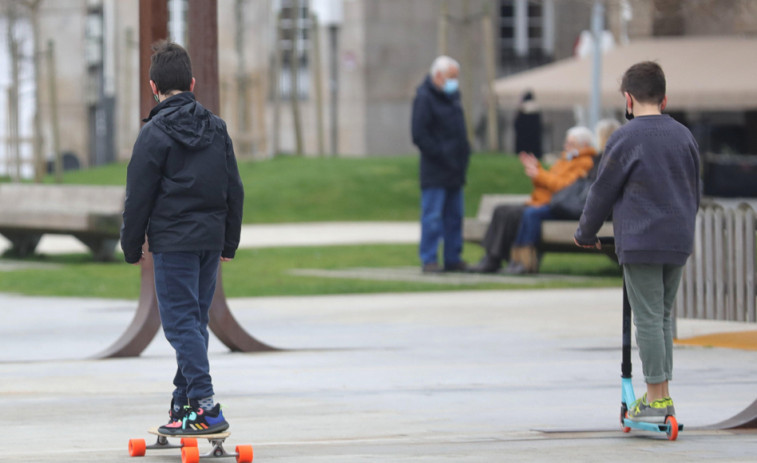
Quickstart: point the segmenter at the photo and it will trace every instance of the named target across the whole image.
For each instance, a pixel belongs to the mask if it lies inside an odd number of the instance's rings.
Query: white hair
[[[595,127],[596,143],[596,147],[599,151],[603,151],[608,140],[610,136],[616,129],[620,127],[620,123],[616,120],[611,118],[603,119],[598,121]]]
[[[441,55],[436,58],[433,62],[429,72],[433,78],[437,73],[441,72],[446,74],[450,68],[455,68],[460,69],[460,65],[457,61],[450,57],[445,55]]]
[[[567,130],[566,134],[566,138],[573,138],[575,141],[583,146],[593,146],[594,139],[594,135],[591,130],[586,127],[582,126],[575,126]]]

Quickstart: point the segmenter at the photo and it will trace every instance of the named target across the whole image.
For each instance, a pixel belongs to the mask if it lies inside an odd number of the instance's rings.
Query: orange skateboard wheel
[[[181,450],[182,459],[182,463],[199,463],[200,458],[199,453],[199,449],[196,447],[183,447]]]
[[[673,416],[668,416],[666,419],[666,423],[669,427],[667,434],[669,440],[672,441],[676,440],[678,435],[678,424],[677,419]]]
[[[185,438],[181,438],[180,442],[183,448],[184,447],[198,447],[198,443],[196,438],[186,437]]]
[[[144,456],[146,451],[146,443],[144,439],[130,439],[128,447],[129,455],[133,457]]]
[[[236,447],[236,451],[237,455],[236,459],[237,463],[251,463],[253,460],[253,450],[252,446],[246,445],[240,445]]]
[[[196,447],[182,447],[181,452],[181,463],[200,463],[200,450]]]

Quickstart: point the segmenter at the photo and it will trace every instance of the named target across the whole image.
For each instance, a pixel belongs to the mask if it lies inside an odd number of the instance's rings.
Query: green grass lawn
[[[349,246],[245,249],[239,250],[235,259],[223,266],[224,288],[228,297],[247,297],[262,296],[427,291],[475,289],[550,288],[620,286],[620,269],[605,256],[584,254],[546,254],[541,273],[589,276],[584,282],[546,280],[536,286],[527,284],[486,283],[472,285],[437,284],[405,281],[380,281],[299,276],[288,273],[294,269],[340,269],[360,267],[387,268],[392,267],[417,266],[417,247],[412,245]],[[42,264],[55,264],[39,268],[0,272],[0,291],[30,295],[94,297],[136,299],[139,293],[140,267],[119,262],[107,263],[95,263],[85,254],[72,255],[38,256],[31,261]],[[466,245],[464,258],[471,260],[480,256],[480,248]]]
[[[244,216],[244,223],[274,223],[328,221],[413,221],[418,219],[420,195],[418,176],[418,155],[358,158],[308,158],[281,156],[269,160],[239,162],[239,168],[246,192]],[[528,193],[531,185],[516,157],[502,154],[489,154],[481,153],[472,155],[465,192],[467,216],[474,216],[482,193]],[[126,164],[113,164],[107,166],[65,173],[64,182],[74,184],[125,185]]]
[[[322,221],[416,221],[419,213],[418,156],[402,156],[358,158],[303,158],[284,156],[268,160],[239,162],[239,166],[246,193],[244,222],[249,223],[276,223]],[[294,269],[342,269],[358,267],[385,268],[418,265],[417,245],[375,245],[252,249],[240,249],[234,262],[224,265],[224,287],[229,297],[355,293],[474,289],[498,289],[535,286],[498,283],[485,283],[474,285],[442,285],[423,282],[395,281],[375,281],[298,276],[289,273]],[[100,297],[136,299],[139,293],[139,268],[122,262],[94,263],[88,254],[59,256],[39,256],[31,260],[56,265],[0,272],[0,291],[34,295]],[[487,193],[528,193],[532,187],[516,157],[500,154],[474,154],[471,160],[466,191],[467,216],[475,215],[480,196]],[[619,286],[621,282],[618,266],[602,255],[566,254],[547,254],[542,265],[542,273],[589,276],[585,282],[545,281],[536,287]],[[72,184],[124,185],[126,172],[126,164],[113,164],[107,166],[65,173],[64,182]],[[471,263],[481,258],[481,247],[466,244],[463,257]]]

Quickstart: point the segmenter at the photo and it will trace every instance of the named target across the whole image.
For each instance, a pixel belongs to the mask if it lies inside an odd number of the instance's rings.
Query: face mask
[[[573,149],[566,152],[566,157],[565,155],[566,160],[571,160],[578,156],[579,152],[577,149]]]
[[[629,112],[627,107],[625,111],[625,116],[626,120],[630,121],[630,120],[634,119],[634,117],[633,113]]]
[[[443,91],[448,94],[452,94],[458,91],[459,85],[458,81],[459,80],[450,78],[446,80],[443,87]]]

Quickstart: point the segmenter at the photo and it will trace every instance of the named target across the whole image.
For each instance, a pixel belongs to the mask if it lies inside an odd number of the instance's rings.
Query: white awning
[[[619,87],[623,73],[632,65],[641,61],[649,60],[658,62],[666,73],[668,104],[668,110],[717,110],[736,111],[757,109],[757,38],[700,36],[696,37],[661,38],[637,41],[625,46],[620,46],[605,53],[602,60],[601,99],[603,107],[622,109],[623,102]],[[592,57],[581,58],[569,58],[504,78],[496,80],[494,86],[500,105],[513,108],[517,106],[524,91],[531,89],[542,109],[573,109],[576,105],[588,106],[590,97]]]

